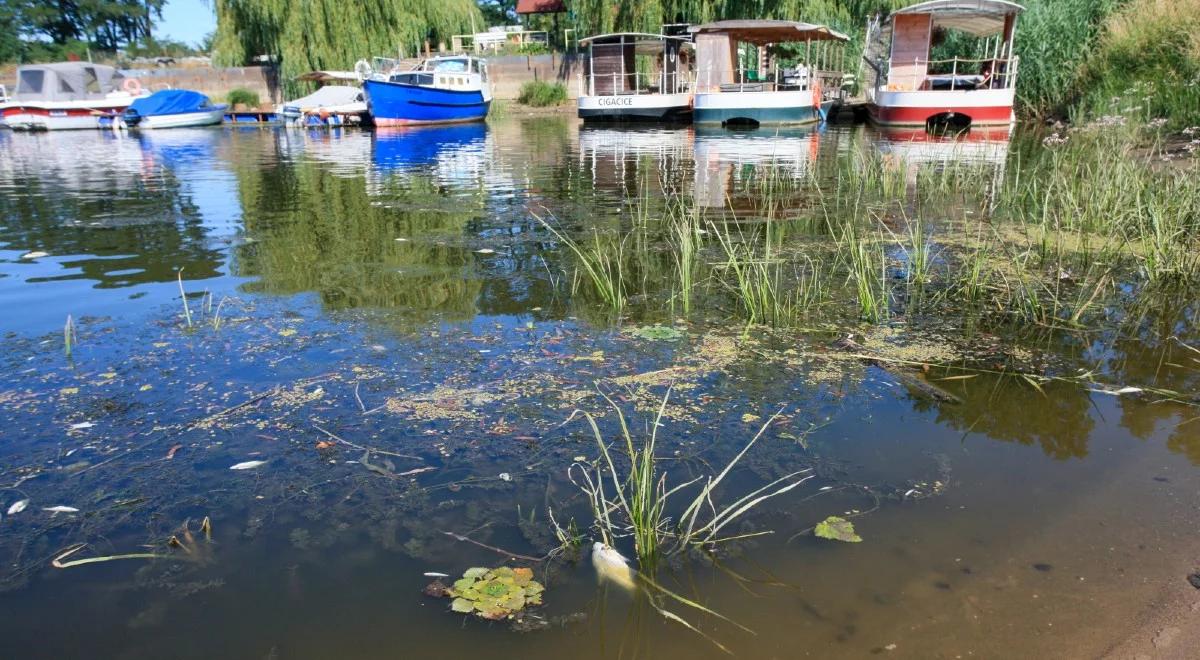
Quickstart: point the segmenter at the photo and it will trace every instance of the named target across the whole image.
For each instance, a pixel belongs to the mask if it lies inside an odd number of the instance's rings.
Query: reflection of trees
[[[202,279],[216,276],[222,259],[219,251],[208,247],[200,213],[183,189],[173,169],[151,152],[144,152],[137,143],[108,140],[100,145],[100,157],[89,157],[86,167],[79,162],[79,145],[45,139],[41,136],[14,136],[7,146],[8,163],[0,171],[0,187],[20,194],[0,194],[0,240],[23,249],[44,251],[54,255],[79,255],[65,265],[80,271],[63,277],[96,281],[98,289],[174,280],[178,268],[183,266],[186,279]]]
[[[437,185],[415,173],[406,180],[408,187],[385,208],[372,202],[362,177],[335,176],[317,163],[301,162],[267,167],[254,163],[238,171],[247,232],[258,240],[238,249],[233,270],[238,275],[258,278],[243,287],[249,292],[289,294],[311,291],[319,294],[323,303],[332,308],[389,308],[465,319],[473,315],[482,283],[473,268],[473,254],[461,243],[465,228],[479,210],[473,197],[448,205]]]
[[[1090,401],[1087,389],[1079,384],[1056,382],[1044,384],[1040,392],[1015,377],[998,377],[981,375],[952,390],[964,401],[960,404],[936,404],[924,398],[914,398],[914,407],[921,411],[937,407],[937,420],[965,433],[982,434],[994,440],[1040,446],[1044,454],[1056,459],[1082,458],[1087,455],[1089,438],[1095,424],[1090,414]]]

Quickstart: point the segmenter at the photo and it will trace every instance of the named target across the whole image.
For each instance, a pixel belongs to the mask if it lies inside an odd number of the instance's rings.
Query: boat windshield
[[[470,62],[466,59],[453,59],[449,60],[441,60],[432,62],[432,70],[437,72],[458,73],[470,71]]]

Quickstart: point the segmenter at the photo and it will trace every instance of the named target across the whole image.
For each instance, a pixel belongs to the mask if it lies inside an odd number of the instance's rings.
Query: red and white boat
[[[125,77],[113,67],[85,62],[64,62],[49,64],[25,65],[18,67],[16,88],[9,99],[0,104],[0,125],[16,130],[95,129],[119,116],[131,102],[150,93],[142,89],[136,79]]]
[[[866,52],[866,101],[872,121],[882,126],[946,126],[962,129],[974,126],[1012,126],[1015,122],[1014,101],[1019,59],[1013,52],[1016,20],[1024,7],[1005,0],[930,0],[895,11],[884,18],[875,17],[869,25]],[[950,32],[960,32],[975,39],[975,56],[931,60],[931,50]]]

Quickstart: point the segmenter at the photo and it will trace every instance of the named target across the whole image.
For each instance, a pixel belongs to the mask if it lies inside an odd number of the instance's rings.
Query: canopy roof
[[[626,42],[627,43],[658,42],[666,40],[672,40],[690,43],[689,39],[685,37],[650,33],[630,32],[614,33],[593,36],[578,40],[580,45],[616,43]]]
[[[823,25],[781,20],[726,20],[691,27],[687,30],[693,34],[703,34],[707,33],[726,34],[738,41],[760,45],[811,40],[815,41],[824,40],[849,41],[848,37]]]
[[[305,73],[296,77],[295,80],[301,81],[327,83],[341,81],[353,81],[357,82],[361,81],[361,76],[357,73],[353,71],[319,70]]]
[[[195,112],[213,107],[208,97],[198,92],[187,90],[162,90],[148,96],[135,100],[125,112],[142,116],[177,114]]]
[[[17,85],[14,95],[14,99],[28,101],[65,101],[101,98],[116,90],[123,80],[122,74],[112,67],[84,62],[64,62],[47,64],[24,65],[17,68]]]
[[[283,105],[305,111],[321,108],[340,106],[364,101],[363,89],[357,87],[328,85],[307,96],[290,101]]]
[[[1021,13],[1025,9],[1021,5],[1005,0],[929,0],[893,12],[892,15],[931,14],[934,26],[961,31],[979,37],[988,37],[1003,31],[1006,17]]]

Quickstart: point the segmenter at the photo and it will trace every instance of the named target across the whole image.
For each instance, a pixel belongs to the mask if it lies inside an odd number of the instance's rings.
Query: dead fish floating
[[[634,578],[635,572],[629,565],[628,560],[615,549],[601,541],[593,543],[592,562],[601,581],[610,581],[627,590],[631,591],[636,588]]]
[[[76,513],[80,510],[74,507],[66,506],[59,505],[59,506],[48,507],[44,507],[43,510],[57,514],[58,513]]]
[[[449,574],[438,572],[425,572],[423,575],[427,577],[441,578],[445,578],[450,577]]]
[[[7,510],[7,515],[11,516],[24,511],[30,502],[30,499],[22,499],[12,504]]]
[[[267,463],[267,461],[261,460],[253,460],[235,464],[228,469],[233,470],[247,470],[257,468]]]

